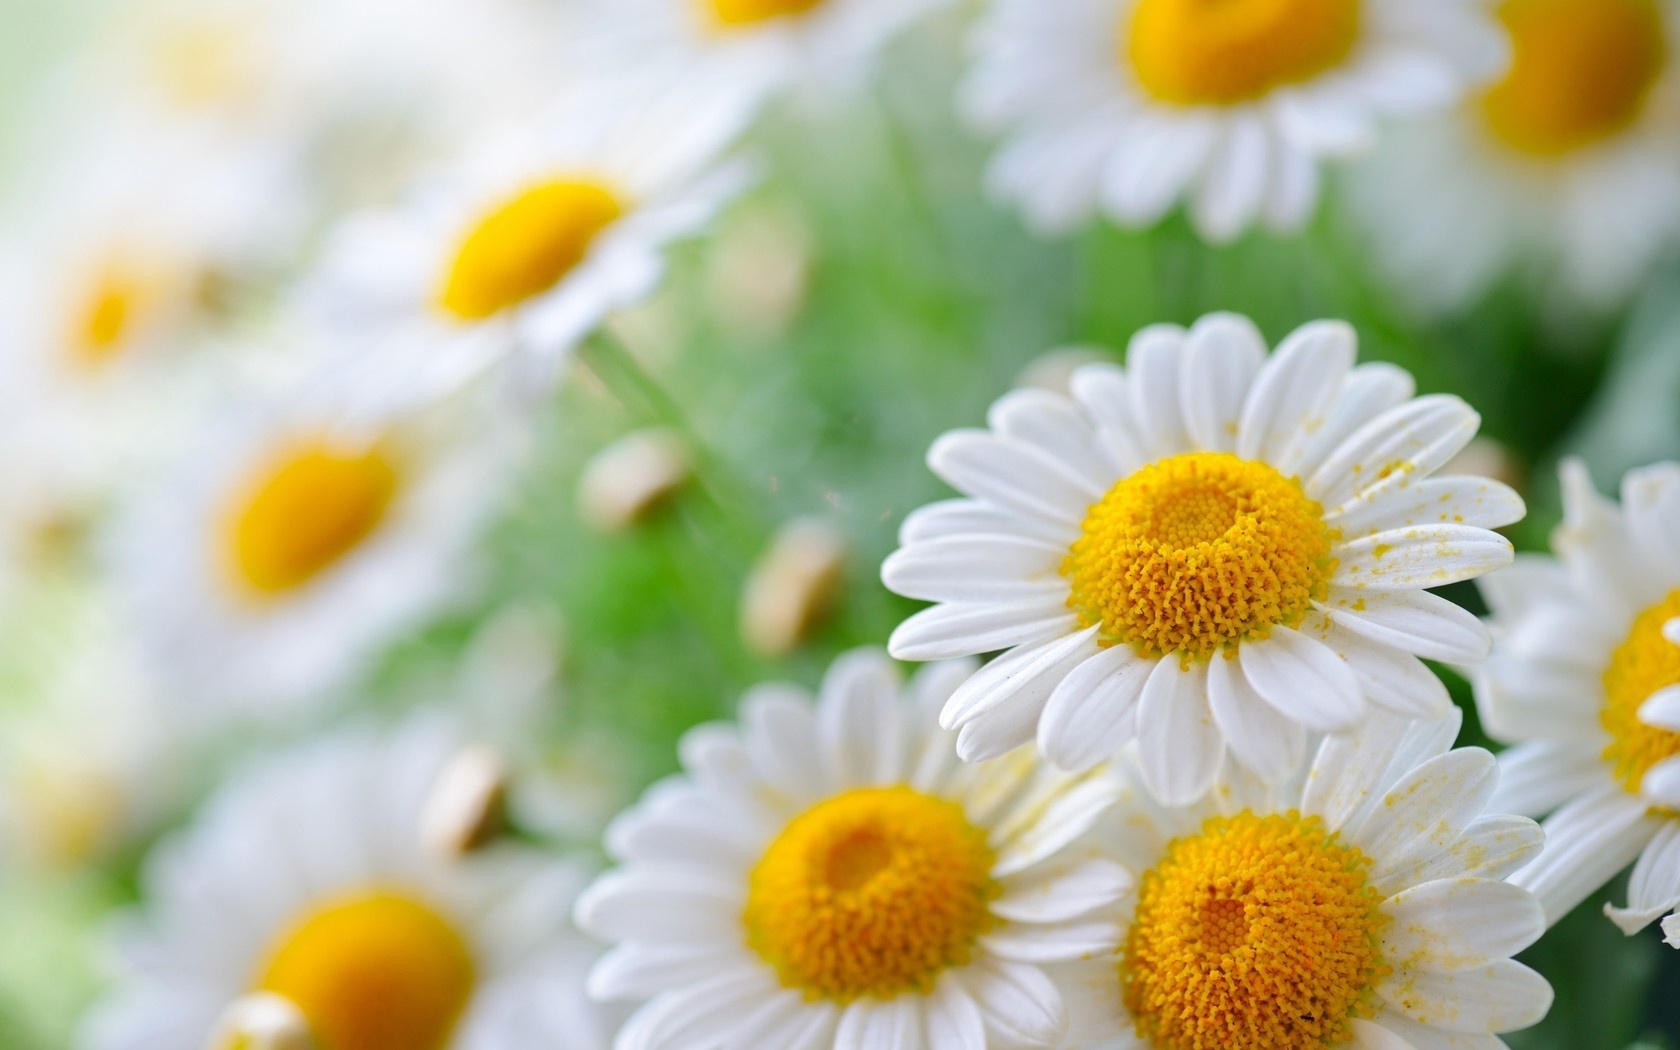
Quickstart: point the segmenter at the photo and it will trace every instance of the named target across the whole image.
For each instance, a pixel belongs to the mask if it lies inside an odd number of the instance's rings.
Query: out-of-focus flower
[[[621,438],[592,457],[579,481],[578,502],[583,515],[592,526],[603,532],[622,531],[659,507],[688,480],[692,469],[691,454],[680,436],[664,428],[640,430]]]
[[[280,715],[317,702],[356,673],[382,645],[453,597],[465,580],[466,553],[509,482],[520,442],[516,433],[469,400],[445,401],[387,417],[372,425],[350,425],[328,407],[338,395],[310,390],[298,396],[248,398],[234,406],[115,524],[113,550],[136,630],[172,686],[167,692],[202,717]]]
[[[1499,756],[1504,769],[1500,806],[1546,819],[1547,849],[1515,878],[1539,895],[1552,922],[1560,918],[1636,858],[1627,908],[1606,908],[1611,918],[1630,935],[1680,903],[1680,740],[1680,464],[1664,464],[1630,472],[1623,481],[1620,507],[1596,494],[1582,464],[1570,461],[1563,468],[1565,520],[1552,540],[1556,558],[1530,555],[1480,582],[1493,613],[1496,642],[1493,656],[1473,677],[1484,729],[1495,739],[1516,744]]]
[[[750,571],[742,593],[740,624],[742,639],[748,648],[763,655],[784,655],[806,639],[831,612],[843,582],[847,545],[845,537],[828,521],[813,518],[794,520],[781,528]]]
[[[1358,734],[1323,741],[1314,759],[1281,788],[1269,790],[1236,770],[1199,806],[1161,810],[1136,794],[1109,813],[1102,828],[1119,861],[1141,876],[1124,906],[1127,931],[1120,956],[1056,975],[1093,1000],[1077,1013],[1089,1021],[1066,1045],[1084,1050],[1188,1050],[1193,1047],[1431,1047],[1501,1045],[1491,1034],[1530,1026],[1545,1017],[1554,996],[1545,978],[1510,958],[1544,933],[1542,910],[1529,892],[1502,880],[1540,850],[1542,834],[1528,818],[1502,815],[1491,802],[1499,775],[1494,757],[1480,748],[1449,750],[1460,724],[1457,714],[1436,723],[1412,723],[1387,713],[1376,714]]]
[[[600,998],[652,998],[627,1023],[618,1045],[624,1050],[710,1046],[915,1048],[1057,1045],[1067,1021],[1059,993],[1039,965],[1114,951],[1118,929],[1090,916],[1115,903],[1131,884],[1126,871],[1073,845],[1115,798],[1120,786],[1109,770],[1069,777],[1039,766],[1028,753],[978,768],[954,762],[951,737],[934,725],[938,707],[970,668],[960,664],[925,667],[905,690],[885,654],[860,650],[835,661],[816,700],[794,686],[762,686],[743,700],[742,727],[708,726],[691,731],[681,745],[687,776],[660,784],[609,829],[608,846],[626,866],[599,879],[578,901],[579,925],[618,945],[595,966],[588,989]]]
[[[1298,230],[1311,216],[1318,200],[1321,158],[1353,156],[1373,145],[1377,118],[1445,106],[1498,71],[1505,46],[1485,0],[1298,0],[1262,4],[1210,4],[1192,0],[997,0],[981,30],[979,63],[966,87],[966,107],[980,125],[1011,134],[988,173],[993,191],[1020,204],[1032,225],[1047,232],[1071,229],[1099,210],[1123,226],[1152,225],[1184,198],[1197,229],[1211,241],[1229,241],[1259,221],[1280,233]]]
[[[763,206],[743,211],[721,231],[710,253],[708,284],[722,320],[732,328],[756,340],[771,342],[784,333],[800,312],[808,297],[814,248],[807,225],[791,209]]]
[[[1189,330],[1152,326],[1132,339],[1125,368],[1094,364],[1075,373],[1072,398],[1018,389],[993,404],[988,429],[948,432],[929,451],[929,466],[968,498],[937,503],[910,514],[881,576],[897,594],[940,603],[910,618],[893,633],[890,649],[900,659],[923,660],[1007,650],[952,694],[941,724],[961,728],[958,751],[970,761],[1000,755],[1035,738],[1044,756],[1066,769],[1090,768],[1138,738],[1145,784],[1164,803],[1189,803],[1209,788],[1226,752],[1265,779],[1285,776],[1298,765],[1307,730],[1339,733],[1356,727],[1372,705],[1417,718],[1441,718],[1452,706],[1445,688],[1417,656],[1473,663],[1487,654],[1489,634],[1473,615],[1425,590],[1509,564],[1512,544],[1490,530],[1521,518],[1523,501],[1501,483],[1474,477],[1430,477],[1474,436],[1480,417],[1456,396],[1413,397],[1412,377],[1388,364],[1355,365],[1356,334],[1340,322],[1314,322],[1294,332],[1268,360],[1264,337],[1243,317],[1216,313]]]
[[[1607,309],[1628,297],[1680,233],[1680,65],[1680,7],[1671,0],[1504,0],[1499,10],[1515,44],[1515,62],[1506,77],[1450,116],[1401,129],[1350,180],[1350,198],[1398,295],[1422,310],[1447,310],[1467,304],[1510,273],[1578,305]]]
[[[117,945],[124,972],[111,994],[88,1018],[82,1044],[92,1050],[206,1046],[229,1007],[258,992],[286,999],[307,1020],[319,1045],[344,1050],[510,1050],[542,1045],[562,1031],[568,1046],[605,1050],[611,1036],[605,1018],[554,977],[559,971],[577,973],[594,952],[567,924],[566,913],[583,874],[572,865],[511,844],[453,861],[436,858],[421,842],[421,814],[429,789],[460,741],[445,724],[422,718],[391,734],[351,733],[265,760],[230,783],[188,831],[158,847],[142,879],[146,911]]]

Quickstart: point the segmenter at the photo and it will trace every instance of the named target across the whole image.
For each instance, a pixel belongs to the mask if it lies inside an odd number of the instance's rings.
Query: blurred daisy
[[[1515,811],[1546,818],[1547,850],[1515,878],[1539,895],[1552,922],[1560,918],[1636,858],[1626,908],[1606,908],[1611,918],[1631,935],[1680,903],[1680,665],[1680,465],[1668,463],[1630,472],[1623,481],[1621,507],[1598,496],[1580,462],[1563,467],[1565,520],[1552,539],[1556,558],[1530,555],[1482,582],[1497,636],[1493,656],[1474,676],[1483,727],[1496,740],[1517,744],[1500,756],[1506,772],[1500,802]]]
[[[978,63],[966,87],[966,108],[988,130],[1012,133],[988,173],[994,192],[1019,204],[1033,225],[1048,232],[1074,228],[1098,210],[1124,226],[1150,226],[1185,198],[1194,224],[1208,241],[1230,241],[1258,221],[1279,232],[1296,231],[1310,218],[1319,194],[1319,160],[1356,154],[1373,144],[1377,118],[1442,107],[1498,71],[1505,49],[1485,0],[1245,0],[1239,3],[1206,3],[1199,0],[998,0],[981,28]]]
[[[1130,880],[1116,865],[1069,848],[1115,798],[1119,784],[1108,771],[1070,778],[1036,766],[1028,755],[980,768],[955,763],[949,737],[933,724],[938,707],[969,668],[940,664],[922,670],[905,691],[885,654],[860,650],[837,660],[816,699],[791,686],[767,685],[746,696],[742,729],[713,725],[692,730],[681,746],[687,774],[658,785],[608,831],[608,847],[625,865],[587,889],[576,911],[583,929],[618,945],[595,968],[589,990],[601,998],[653,998],[626,1023],[617,1050],[712,1046],[917,1048],[1058,1045],[1066,1019],[1058,992],[1039,965],[1113,952],[1118,930],[1091,913],[1115,902]]]
[[[1513,272],[1588,306],[1609,307],[1631,294],[1667,247],[1680,238],[1680,71],[1670,59],[1680,51],[1680,6],[1670,0],[1505,0],[1498,9],[1515,45],[1515,61],[1505,78],[1451,116],[1402,129],[1352,179],[1350,200],[1369,231],[1373,249],[1401,294],[1425,309],[1449,309],[1468,303]]]
[[[961,728],[958,750],[968,761],[999,755],[1036,737],[1041,754],[1070,771],[1091,767],[1139,738],[1144,782],[1163,803],[1188,803],[1208,789],[1226,751],[1261,777],[1276,779],[1297,766],[1307,730],[1338,733],[1356,727],[1372,704],[1416,718],[1440,718],[1452,708],[1444,687],[1417,657],[1473,663],[1488,651],[1488,632],[1473,616],[1427,591],[1510,563],[1511,544],[1490,530],[1521,518],[1524,504],[1508,486],[1479,477],[1429,477],[1474,437],[1480,417],[1454,396],[1414,397],[1411,377],[1388,364],[1355,366],[1356,335],[1346,324],[1318,321],[1292,333],[1269,359],[1260,332],[1246,318],[1216,313],[1189,329],[1153,326],[1132,339],[1126,368],[1093,364],[1074,372],[1071,399],[1042,390],[1016,390],[992,405],[988,429],[948,432],[929,451],[931,469],[967,497],[913,511],[881,573],[889,590],[936,604],[896,629],[889,648],[899,659],[924,660],[1008,650],[956,690],[941,715],[942,725]]]
[[[1379,713],[1354,736],[1324,740],[1312,762],[1284,787],[1269,790],[1239,773],[1196,807],[1161,810],[1135,794],[1104,819],[1119,861],[1142,874],[1123,906],[1127,933],[1117,959],[1058,975],[1089,996],[1070,1046],[1089,1050],[1186,1050],[1203,1047],[1502,1047],[1491,1034],[1531,1026],[1546,1016],[1553,996],[1546,979],[1510,957],[1537,941],[1546,928],[1540,907],[1529,892],[1501,880],[1540,850],[1542,834],[1527,818],[1486,813],[1498,779],[1496,760],[1482,748],[1449,750],[1460,723],[1456,716],[1426,725]]]
[[[699,104],[667,85],[601,90],[467,152],[465,166],[397,210],[355,216],[334,236],[323,271],[304,295],[305,307],[317,316],[364,334],[353,354],[361,362],[351,382],[366,390],[374,405],[437,395],[509,358],[517,385],[545,389],[569,351],[614,311],[648,296],[662,278],[669,244],[702,228],[748,181],[745,167],[718,159],[743,124],[738,107]]]
[[[419,720],[392,734],[358,733],[321,741],[261,763],[227,786],[187,831],[156,849],[143,874],[145,914],[117,945],[124,972],[111,995],[90,1014],[81,1045],[90,1050],[241,1046],[217,1039],[250,996],[272,1011],[295,1010],[320,1045],[338,1050],[430,1050],[542,1046],[556,1029],[524,1020],[566,1004],[573,1016],[564,1029],[568,1046],[605,1050],[610,1033],[575,993],[552,981],[570,959],[593,951],[567,925],[566,912],[583,876],[571,865],[510,845],[449,863],[422,848],[419,815],[436,777],[460,743],[443,723]]]
[[[383,645],[437,609],[464,584],[465,555],[509,479],[516,452],[511,434],[471,402],[444,402],[387,418],[375,426],[348,426],[324,407],[335,393],[240,402],[220,427],[210,427],[165,479],[150,487],[114,528],[117,566],[138,631],[182,703],[197,703],[199,712],[246,716],[285,713],[342,685]]]

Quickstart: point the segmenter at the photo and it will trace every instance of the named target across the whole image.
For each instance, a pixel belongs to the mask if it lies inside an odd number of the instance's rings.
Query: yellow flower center
[[[625,204],[600,182],[584,179],[556,179],[528,188],[482,217],[460,243],[438,295],[443,310],[463,320],[481,320],[518,305],[551,289],[582,262],[601,233],[624,214]]]
[[[91,370],[111,364],[120,356],[150,296],[150,285],[131,267],[113,263],[102,268],[72,319],[67,348],[71,362],[76,366]]]
[[[233,575],[253,593],[270,597],[304,586],[351,552],[378,529],[397,493],[400,479],[392,462],[380,450],[341,452],[316,441],[288,448],[265,465],[254,484],[233,503],[227,538]]]
[[[775,19],[793,17],[805,14],[821,5],[825,0],[700,0],[707,9],[714,24],[724,28],[735,28],[755,25]]]
[[[1269,465],[1223,453],[1189,453],[1157,461],[1120,480],[1089,512],[1061,570],[1071,583],[1069,603],[1085,626],[1100,624],[1106,642],[1126,642],[1148,657],[1176,652],[1201,658],[1248,636],[1263,636],[1273,625],[1297,625],[1315,599],[1327,594],[1333,536],[1318,504],[1308,498],[1297,481],[1286,478]]]
[[[1606,700],[1599,719],[1612,738],[1603,755],[1626,790],[1637,795],[1646,772],[1660,761],[1680,754],[1680,734],[1649,725],[1638,719],[1638,709],[1656,690],[1680,684],[1680,648],[1662,636],[1662,627],[1668,620],[1680,617],[1680,589],[1638,616],[1627,639],[1615,650],[1603,678]]]
[[[325,1050],[443,1050],[472,997],[476,979],[474,959],[466,940],[449,921],[419,902],[393,894],[377,894],[332,904],[308,916],[284,934],[269,954],[256,990],[275,993],[294,1004],[309,1021]]]
[[[231,105],[255,91],[257,83],[258,56],[252,54],[251,42],[236,24],[203,23],[181,27],[161,40],[154,56],[156,74],[166,96],[181,109],[202,110]]]
[[[1278,88],[1311,79],[1343,63],[1356,45],[1361,27],[1361,0],[1139,0],[1122,35],[1122,63],[1130,65],[1143,88],[1158,101],[1181,105],[1233,105],[1253,100]]]
[[[1494,134],[1516,151],[1540,157],[1556,157],[1597,143],[1629,127],[1640,115],[1650,91],[1667,64],[1663,20],[1656,0],[1506,0],[1499,12],[1513,40],[1514,60],[1508,75],[1484,96],[1482,110]]]
[[[1134,1017],[1139,1036],[1161,1050],[1243,1047],[1252,1050],[1316,1047],[1347,1038],[1349,1018],[1365,1011],[1366,992],[1387,971],[1379,957],[1376,939],[1385,921],[1377,893],[1366,883],[1370,859],[1326,829],[1321,818],[1247,812],[1208,819],[1199,832],[1170,842],[1160,863],[1143,877],[1120,968],[1124,1001]]]
[[[928,992],[941,971],[968,963],[976,940],[990,925],[989,901],[996,893],[990,874],[995,859],[984,832],[970,823],[959,805],[903,787],[855,790],[818,804],[788,824],[753,871],[744,919],[748,944],[775,969],[784,985],[803,990],[809,998],[848,1002],[864,996],[886,998],[907,992]]]

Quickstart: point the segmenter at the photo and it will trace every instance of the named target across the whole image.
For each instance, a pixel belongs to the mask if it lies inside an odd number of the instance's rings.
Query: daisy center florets
[[[1507,0],[1499,10],[1513,43],[1513,63],[1507,76],[1484,96],[1483,111],[1493,133],[1519,152],[1543,157],[1562,155],[1606,139],[1634,123],[1667,62],[1662,16],[1655,0]]]
[[[314,442],[293,447],[268,462],[250,487],[233,505],[228,535],[229,557],[235,578],[258,595],[275,596],[303,586],[334,565],[378,529],[399,489],[399,475],[393,463],[377,449],[364,452],[339,452]]]
[[[551,289],[584,260],[598,236],[625,213],[625,203],[601,182],[585,179],[557,179],[528,188],[482,217],[460,243],[440,291],[439,302],[445,311],[463,320],[481,320],[518,305]]]
[[[1181,105],[1231,105],[1254,100],[1280,87],[1309,80],[1341,64],[1353,50],[1361,25],[1361,0],[1138,0],[1122,36],[1122,61],[1131,67],[1146,92],[1161,101]]]
[[[1061,570],[1070,582],[1069,604],[1087,625],[1101,624],[1105,641],[1130,643],[1143,655],[1157,657],[1177,652],[1203,658],[1230,644],[1278,625],[1293,626],[1327,590],[1332,536],[1318,504],[1308,498],[1297,481],[1286,478],[1269,465],[1223,453],[1189,453],[1157,461],[1120,480],[1089,512]]]
[[[98,369],[115,361],[121,354],[148,296],[148,285],[131,266],[114,262],[101,267],[71,319],[68,347],[71,363],[83,368]]]
[[[1247,810],[1237,816],[1210,818],[1197,833],[1172,841],[1159,864],[1142,878],[1135,916],[1124,947],[1120,971],[1124,999],[1141,1037],[1162,1050],[1238,1047],[1267,1050],[1319,1047],[1346,1037],[1348,1020],[1357,1014],[1368,989],[1387,972],[1379,957],[1376,938],[1385,921],[1376,892],[1366,883],[1370,859],[1326,829],[1321,819],[1296,813],[1259,815]]]
[[[802,15],[820,6],[825,0],[700,0],[716,25],[727,28],[749,26],[775,19]]]
[[[748,944],[775,969],[784,985],[804,991],[809,998],[848,1002],[864,996],[888,998],[905,992],[929,992],[939,973],[969,962],[976,940],[990,925],[989,903],[996,891],[990,874],[995,858],[984,831],[971,823],[958,804],[902,787],[858,789],[816,805],[789,823],[753,870],[744,918]]]
[[[1603,679],[1606,701],[1599,718],[1612,738],[1603,755],[1626,790],[1637,795],[1646,772],[1661,761],[1680,754],[1680,734],[1646,724],[1638,718],[1639,707],[1659,689],[1680,684],[1680,648],[1662,636],[1663,624],[1680,616],[1680,590],[1638,616],[1626,640],[1614,652]]]
[[[336,1050],[443,1050],[472,997],[476,981],[475,964],[467,941],[450,922],[425,905],[400,895],[376,894],[329,905],[302,919],[273,945],[255,990],[277,994],[294,1004],[309,1021],[322,1046]]]

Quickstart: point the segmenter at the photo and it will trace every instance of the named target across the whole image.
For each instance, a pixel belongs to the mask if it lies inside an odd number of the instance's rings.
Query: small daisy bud
[[[727,320],[751,336],[768,341],[785,331],[805,302],[808,293],[811,250],[810,235],[798,216],[784,209],[762,207],[745,214],[717,239],[708,276],[713,296]]]
[[[436,855],[447,858],[457,857],[481,848],[500,833],[505,823],[508,776],[503,760],[494,750],[482,745],[474,745],[459,752],[443,769],[435,781],[422,813],[421,834],[424,845]]]
[[[745,644],[753,651],[768,656],[785,654],[806,638],[830,611],[843,577],[846,542],[832,525],[815,519],[803,519],[785,525],[749,575],[744,592],[740,627]]]
[[[216,1027],[216,1035],[211,1044],[212,1050],[319,1050],[307,1019],[295,1005],[283,997],[269,993],[254,993],[237,999],[224,1012]]]
[[[681,486],[689,477],[692,466],[687,448],[673,432],[661,429],[649,429],[632,433],[597,453],[587,465],[579,484],[579,504],[588,523],[602,532],[619,532],[642,519]]]
[[[1073,372],[1088,364],[1114,360],[1114,355],[1095,346],[1066,346],[1051,350],[1034,359],[1020,372],[1015,381],[1015,387],[1041,389],[1063,395],[1068,395]]]

